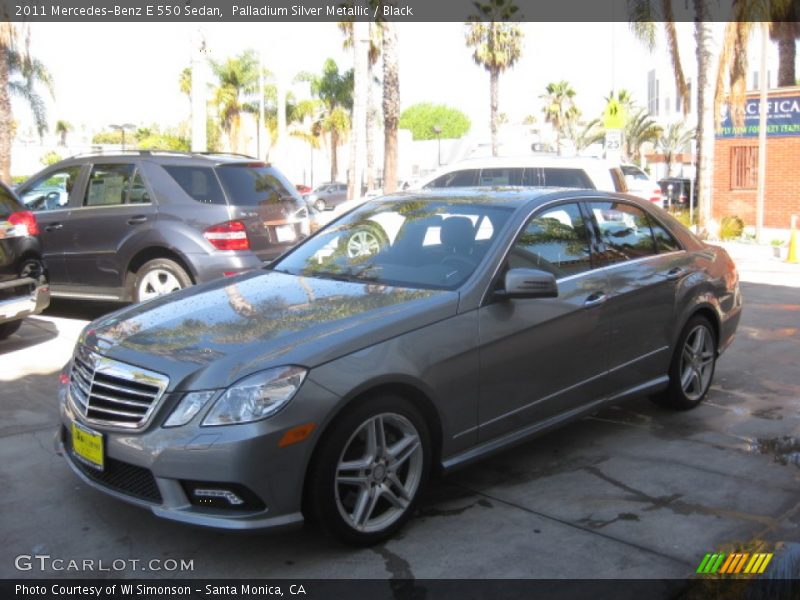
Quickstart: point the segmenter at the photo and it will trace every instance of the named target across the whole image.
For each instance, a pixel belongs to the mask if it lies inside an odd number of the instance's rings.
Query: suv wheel
[[[317,211],[322,212],[326,210],[326,204],[324,200],[322,199],[318,199],[314,204],[314,206]]]
[[[316,459],[309,472],[307,489],[308,513],[334,537],[346,543],[361,546],[374,544],[388,538],[410,518],[430,469],[430,440],[427,425],[417,410],[404,399],[394,396],[374,397],[343,415],[321,441],[316,453]]]
[[[17,331],[20,327],[22,323],[22,320],[16,320],[0,324],[0,340],[3,340],[9,337]]]
[[[171,260],[161,258],[148,261],[137,272],[134,287],[134,301],[140,302],[161,296],[191,286],[192,282],[185,270],[177,263]]]
[[[706,397],[713,378],[717,353],[717,343],[713,328],[708,320],[701,316],[696,316],[687,323],[680,336],[670,365],[669,376],[669,387],[662,393],[652,398],[655,402],[669,408],[684,410],[696,407]]]

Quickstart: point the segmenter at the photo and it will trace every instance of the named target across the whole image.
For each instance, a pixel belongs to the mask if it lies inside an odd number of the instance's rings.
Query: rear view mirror
[[[504,290],[498,290],[497,295],[504,298],[549,298],[558,296],[558,289],[556,280],[553,274],[535,269],[515,268],[507,271],[504,280]]]

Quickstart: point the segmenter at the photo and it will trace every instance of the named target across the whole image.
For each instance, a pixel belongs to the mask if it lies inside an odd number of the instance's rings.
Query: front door
[[[507,268],[531,268],[552,272],[558,281],[558,298],[497,300],[479,309],[481,384],[480,390],[479,435],[481,440],[487,440],[559,414],[579,409],[602,395],[606,368],[608,324],[604,304],[609,292],[605,271],[595,269],[591,233],[578,202],[568,202],[540,209],[528,223],[512,247],[507,258]]]

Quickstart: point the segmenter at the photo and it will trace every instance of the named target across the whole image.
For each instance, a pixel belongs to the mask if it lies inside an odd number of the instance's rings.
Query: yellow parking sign
[[[612,98],[608,103],[603,114],[603,126],[607,129],[622,129],[624,126],[626,116],[624,107],[616,99]]]

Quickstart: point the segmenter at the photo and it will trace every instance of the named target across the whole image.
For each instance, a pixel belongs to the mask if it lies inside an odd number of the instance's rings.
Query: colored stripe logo
[[[773,553],[707,553],[704,557],[695,573],[702,574],[763,574],[767,566],[773,557]]]

